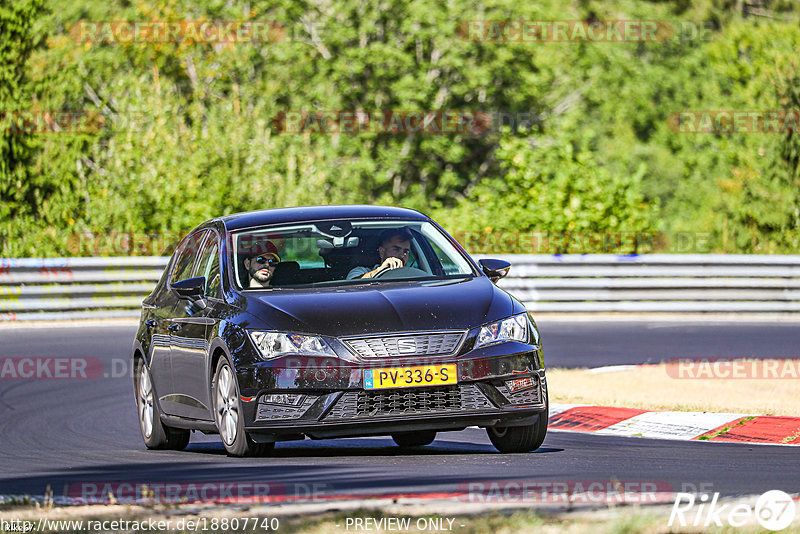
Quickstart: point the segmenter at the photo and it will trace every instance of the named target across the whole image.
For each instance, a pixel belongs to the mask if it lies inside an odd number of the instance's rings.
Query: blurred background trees
[[[431,0],[226,2],[219,0],[52,0],[0,0],[0,110],[83,110],[103,118],[98,129],[68,133],[20,133],[0,128],[0,256],[53,256],[91,253],[74,247],[76,234],[122,232],[179,235],[212,216],[253,209],[311,204],[372,203],[414,207],[434,217],[452,232],[540,231],[555,232],[704,232],[705,250],[679,250],[667,239],[658,250],[693,252],[797,253],[800,236],[800,141],[797,134],[685,134],[670,129],[667,118],[678,110],[800,110],[800,85],[796,55],[800,47],[800,6],[789,0],[685,0],[547,1],[525,4],[513,0],[441,2]],[[526,118],[479,134],[292,134],[276,130],[274,119],[283,111],[461,110]],[[78,43],[69,32],[80,20],[248,20],[281,22],[285,38],[270,43]],[[462,20],[670,20],[679,31],[665,42],[648,43],[473,42],[458,33]],[[614,252],[636,252],[626,244]],[[556,250],[515,250],[519,252],[560,252]]]

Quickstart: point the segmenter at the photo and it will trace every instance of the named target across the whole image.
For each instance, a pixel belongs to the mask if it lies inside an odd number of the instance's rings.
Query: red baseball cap
[[[265,240],[267,241],[259,241],[250,243],[244,242],[240,242],[240,256],[244,258],[252,258],[250,257],[266,254],[272,254],[279,258],[276,246],[271,241]]]

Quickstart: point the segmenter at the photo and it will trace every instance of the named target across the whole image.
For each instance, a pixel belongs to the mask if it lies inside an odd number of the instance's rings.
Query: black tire
[[[534,451],[538,449],[542,444],[546,436],[549,419],[549,403],[545,392],[545,410],[538,415],[537,422],[531,425],[515,427],[490,427],[486,429],[490,440],[496,449],[502,453],[520,453]]]
[[[256,443],[244,429],[243,414],[237,380],[230,363],[224,358],[220,358],[212,380],[211,388],[215,422],[228,455],[238,457],[263,456],[274,448],[275,443]]]
[[[184,429],[177,429],[163,425],[167,433],[167,446],[164,448],[171,450],[184,450],[190,441],[192,431]]]
[[[137,367],[136,390],[137,411],[143,440],[148,449],[161,450],[184,450],[190,440],[190,430],[172,428],[163,424],[160,419],[160,412],[157,401],[157,396],[154,389],[149,369],[141,359]]]
[[[428,445],[434,441],[436,437],[436,431],[420,431],[416,432],[404,432],[392,434],[392,438],[398,446],[404,448]]]

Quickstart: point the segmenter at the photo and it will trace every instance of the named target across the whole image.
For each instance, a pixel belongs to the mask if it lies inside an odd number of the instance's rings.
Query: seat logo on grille
[[[399,339],[397,342],[397,349],[400,354],[410,354],[416,352],[416,343],[414,339]]]

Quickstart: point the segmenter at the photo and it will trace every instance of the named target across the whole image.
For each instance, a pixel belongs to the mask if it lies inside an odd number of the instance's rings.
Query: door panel
[[[170,401],[176,415],[198,419],[211,420],[209,386],[206,382],[206,376],[208,345],[206,333],[215,321],[206,314],[213,308],[207,308],[195,314],[188,313],[182,317],[177,317],[170,321],[174,329],[171,338],[171,354],[173,385],[173,397]]]
[[[155,321],[155,325],[149,328],[150,342],[150,358],[149,363],[154,390],[157,397],[159,398],[172,392],[173,387],[172,383],[171,356],[171,345],[169,333],[167,329],[169,319],[171,318],[174,301],[163,301],[161,306],[150,307],[150,318]]]
[[[169,402],[174,415],[196,419],[212,420],[210,392],[208,373],[209,348],[208,337],[215,322],[215,307],[213,298],[205,298],[205,307],[201,303],[184,298],[179,300],[169,327],[171,331],[171,363],[173,386],[172,390],[173,394]],[[219,270],[211,267],[219,264],[218,240],[214,232],[208,231],[204,242],[199,249],[199,256],[196,264],[187,277],[214,275]],[[209,297],[209,285],[207,280],[205,296]]]
[[[194,330],[190,327],[184,331],[179,320],[186,316],[185,306],[189,301],[179,298],[176,292],[167,288],[166,293],[170,305],[164,319],[159,322],[159,342],[163,338],[168,347],[166,353],[169,364],[164,366],[168,368],[169,374],[168,387],[157,390],[159,397],[159,403],[165,414],[192,417],[186,409],[187,402],[192,403],[190,399],[184,398],[175,379],[175,357],[186,343],[182,340],[182,336],[191,335]],[[202,244],[210,232],[203,230],[187,237],[180,245],[180,249],[172,272],[169,278],[170,284],[190,277],[201,251]]]

